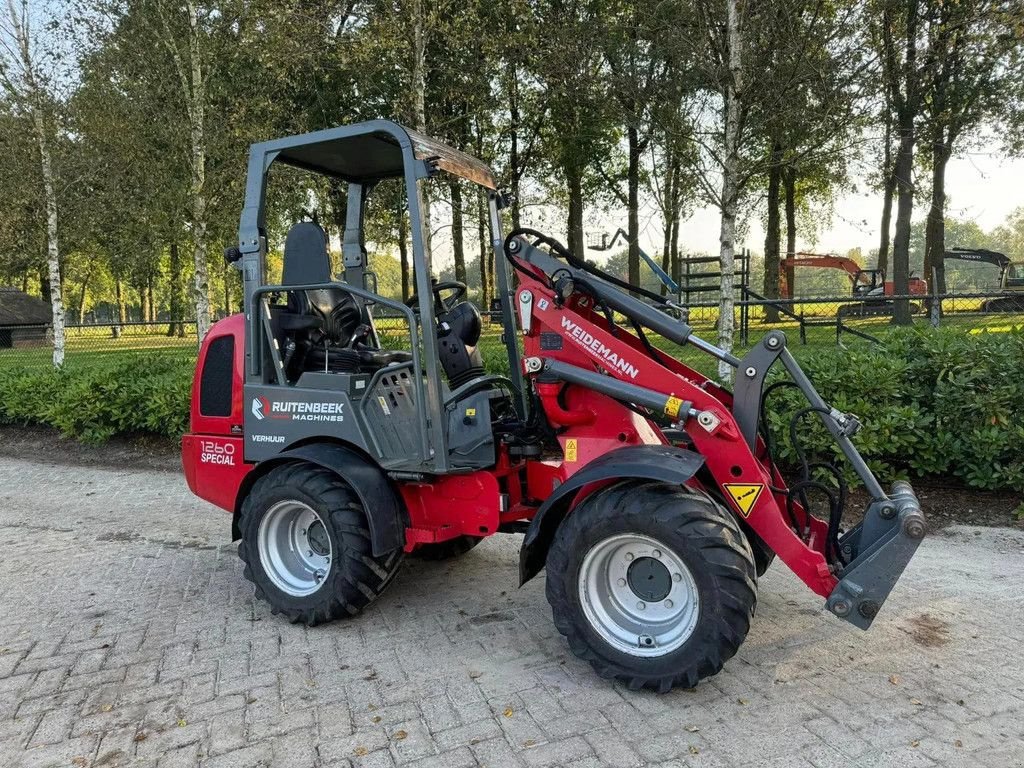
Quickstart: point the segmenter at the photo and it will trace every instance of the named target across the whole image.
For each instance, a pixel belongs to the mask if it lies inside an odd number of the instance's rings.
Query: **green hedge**
[[[818,350],[800,361],[827,402],[842,410],[857,413],[864,425],[854,441],[873,470],[885,480],[918,475],[954,475],[973,488],[1024,490],[1024,423],[1018,410],[1024,403],[1024,332],[964,334],[962,330],[914,328],[891,331],[881,346],[852,350]],[[782,389],[771,395],[766,411],[777,458],[785,464],[796,464],[797,456],[787,434],[791,414],[807,404],[796,390]],[[839,457],[839,451],[812,414],[800,422],[801,441],[814,455]]]
[[[164,358],[151,354],[119,357],[109,362],[65,365],[60,371],[49,368],[22,368],[0,369],[0,424],[38,424],[56,427],[62,434],[90,443],[102,442],[117,434],[145,432],[177,439],[187,430],[192,372],[192,364],[172,357]]]
[[[955,475],[974,488],[1024,490],[1024,421],[1016,409],[1024,404],[1024,332],[965,334],[954,329],[939,331],[917,328],[890,332],[880,348],[795,350],[825,399],[842,410],[856,413],[865,424],[855,441],[871,467],[886,481],[899,477],[922,475]],[[117,358],[111,362],[67,365],[63,370],[0,368],[0,424],[46,424],[84,442],[100,442],[121,433],[146,432],[177,439],[187,428],[192,363],[148,354]],[[789,416],[807,404],[795,390],[781,389],[772,394],[766,409],[777,458],[784,464],[796,464],[796,454],[788,439]],[[815,456],[839,456],[836,447],[812,415],[799,422],[803,445]]]

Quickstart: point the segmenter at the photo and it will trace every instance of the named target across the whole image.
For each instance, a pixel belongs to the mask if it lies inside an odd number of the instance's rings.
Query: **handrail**
[[[423,460],[430,456],[429,427],[427,420],[427,408],[421,406],[426,402],[423,378],[423,371],[420,355],[420,337],[418,320],[412,309],[403,303],[346,283],[330,281],[332,282],[295,285],[272,285],[259,287],[253,293],[254,303],[265,294],[312,290],[335,289],[344,291],[389,308],[393,308],[405,316],[409,324],[414,384],[416,390],[417,402],[421,405],[418,409],[421,448]],[[252,328],[258,332],[260,323],[251,323]]]

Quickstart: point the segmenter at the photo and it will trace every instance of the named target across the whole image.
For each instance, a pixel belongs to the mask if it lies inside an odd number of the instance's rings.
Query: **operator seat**
[[[367,347],[363,342],[372,336],[369,316],[354,295],[342,288],[332,288],[289,291],[287,307],[280,317],[280,327],[285,332],[286,374],[290,381],[296,381],[303,371],[323,371],[341,373],[375,371],[383,366],[411,361],[411,352],[400,350],[383,350]],[[315,222],[301,222],[292,226],[285,240],[282,285],[291,286],[332,282],[326,232]]]
[[[289,292],[288,315],[281,324],[287,330],[302,330],[319,331],[320,339],[312,339],[323,351],[327,346],[346,347],[350,342],[362,320],[360,306],[351,294],[336,288]],[[282,284],[288,286],[332,282],[327,235],[318,223],[310,221],[294,224],[286,236],[283,259]]]

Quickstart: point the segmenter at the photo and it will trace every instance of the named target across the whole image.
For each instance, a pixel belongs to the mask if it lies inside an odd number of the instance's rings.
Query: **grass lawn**
[[[66,351],[66,365],[70,367],[109,363],[128,356],[149,354],[180,359],[183,365],[193,365],[197,350],[193,327],[186,326],[185,337],[166,335],[167,325],[158,326],[126,326],[119,338],[113,337],[109,326],[69,329]],[[786,333],[789,345],[797,357],[811,356],[818,350],[837,346],[835,316],[806,317],[805,335],[807,344],[801,343],[798,324],[793,320],[777,323],[765,323],[759,308],[752,308],[749,330],[749,345],[756,344],[770,330],[780,330]],[[1024,326],[1024,314],[978,314],[962,313],[944,315],[942,322],[943,327],[960,327],[965,333],[1004,332]],[[0,368],[11,365],[22,367],[46,367],[52,364],[52,352],[48,346],[0,349]],[[660,337],[652,336],[652,341],[657,347],[707,375],[715,375],[716,360],[690,346],[680,347]],[[486,320],[479,347],[489,368],[498,372],[505,368],[505,350],[500,338],[501,325]],[[843,319],[844,325],[877,338],[884,336],[891,326],[888,316]],[[380,327],[383,345],[392,348],[408,347],[408,334],[393,321],[382,320]],[[718,340],[713,314],[695,312],[690,316],[695,335],[712,342]],[[869,347],[871,342],[850,333],[843,333],[840,342],[847,347]],[[740,357],[750,347],[739,344],[738,321],[735,352]],[[915,323],[927,323],[926,317],[916,316]]]

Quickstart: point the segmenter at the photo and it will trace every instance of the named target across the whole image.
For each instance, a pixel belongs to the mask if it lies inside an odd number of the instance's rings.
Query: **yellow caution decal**
[[[752,508],[758,499],[764,488],[764,484],[734,483],[725,483],[723,487],[744,518],[749,517]]]
[[[576,462],[578,453],[578,443],[577,439],[567,439],[565,445],[564,452],[565,462]]]
[[[678,417],[683,400],[675,397],[669,397],[667,400],[663,410],[667,416],[674,418]]]

